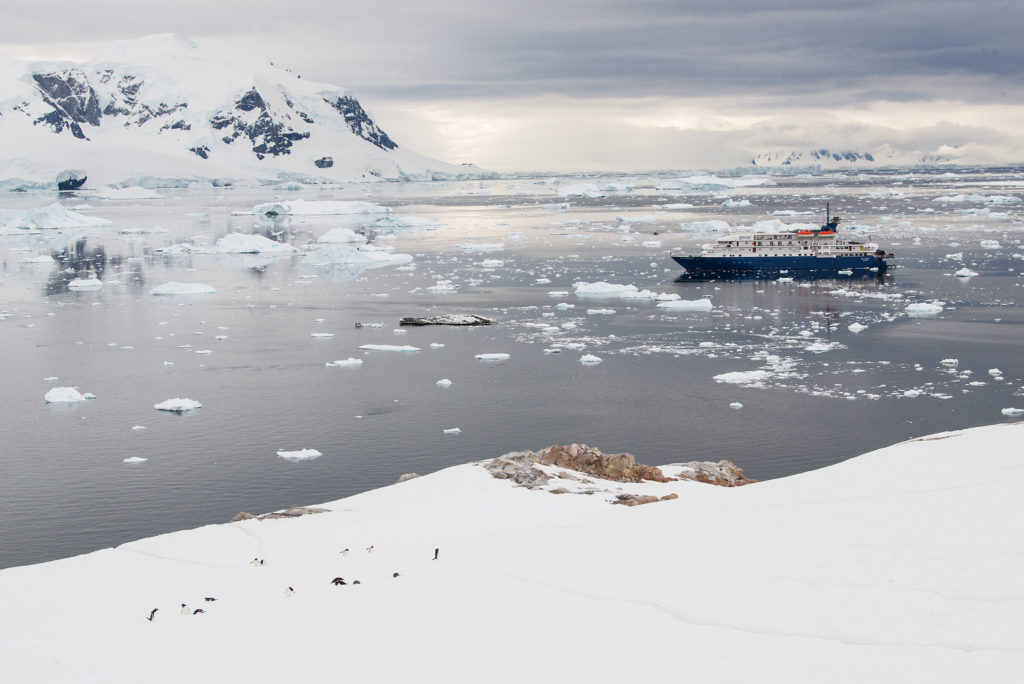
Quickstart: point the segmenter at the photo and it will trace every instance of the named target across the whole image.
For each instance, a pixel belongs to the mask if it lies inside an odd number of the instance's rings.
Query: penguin
[[[335,577],[331,582],[333,585],[337,586],[346,585],[346,584],[345,580],[341,577]]]
[[[196,609],[195,609],[192,614],[195,615],[200,614],[204,614],[205,612],[205,610],[200,608]]]
[[[204,601],[208,602],[212,602],[217,601],[217,598],[213,597],[204,597]]]
[[[394,572],[393,574],[393,578],[395,578],[399,577],[399,573],[398,572]]]
[[[439,552],[439,548],[435,548],[433,559],[433,560],[437,560],[438,558]]]
[[[354,580],[353,583],[354,585],[358,585],[362,583],[358,580]]]
[[[366,551],[369,553],[373,553],[374,549],[374,546],[372,545],[368,547],[367,547]]]
[[[349,554],[349,550],[350,549],[346,548],[340,552],[342,554],[340,555],[346,556]]]
[[[294,595],[294,590],[291,586],[287,587],[284,593],[285,597],[290,597]]]
[[[182,615],[189,615],[190,611],[188,607],[185,603],[182,603],[181,606],[181,611],[180,611]]]
[[[158,608],[154,608],[151,612],[147,619],[147,620],[152,622],[155,616],[159,609]]]
[[[254,567],[258,566],[262,564],[260,560],[257,558],[253,558],[253,559],[249,564]]]

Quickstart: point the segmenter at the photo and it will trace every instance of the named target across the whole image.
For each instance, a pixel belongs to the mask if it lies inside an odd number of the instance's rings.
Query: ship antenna
[[[826,226],[830,221],[830,203],[826,201]]]

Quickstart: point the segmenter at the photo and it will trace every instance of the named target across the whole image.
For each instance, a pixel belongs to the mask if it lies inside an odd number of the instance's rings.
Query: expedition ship
[[[869,244],[838,236],[839,217],[827,218],[827,223],[816,229],[804,229],[781,232],[754,231],[749,233],[724,235],[718,238],[714,246],[698,255],[671,257],[682,267],[687,275],[696,276],[737,274],[763,272],[796,272],[806,274],[813,271],[833,273],[844,271],[868,270],[883,272],[888,268],[886,258],[893,258],[892,254]]]

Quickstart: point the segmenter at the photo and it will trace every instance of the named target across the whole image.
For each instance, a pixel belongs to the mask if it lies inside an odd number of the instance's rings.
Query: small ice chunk
[[[334,333],[316,332],[310,334],[310,337],[317,338],[329,338],[334,336]]]
[[[130,428],[135,431],[144,430],[146,429],[146,426],[139,425],[135,425]]]
[[[933,316],[943,311],[943,305],[937,301],[931,302],[923,302],[910,304],[905,307],[905,311],[909,317],[924,317]]]
[[[201,403],[197,401],[186,398],[172,398],[154,405],[154,409],[164,411],[178,413],[183,413],[195,410],[201,408]]]
[[[708,299],[700,299],[696,300],[686,300],[664,301],[657,304],[657,308],[668,309],[676,311],[710,311],[713,307],[712,302]]]
[[[940,361],[940,365],[951,367],[956,367],[959,363],[958,359],[952,358],[947,358]]]
[[[602,362],[602,358],[589,354],[585,354],[580,359],[580,363],[584,365],[596,365]]]
[[[438,387],[445,388],[449,387],[454,383],[449,379],[441,379],[435,383]]]
[[[617,312],[613,309],[587,309],[587,315],[612,315]]]
[[[123,459],[123,462],[127,464],[135,464],[144,462],[149,459],[142,457],[134,456]]]
[[[733,409],[741,409],[743,408],[743,404],[739,402],[733,402],[729,404],[729,407]]]
[[[455,428],[444,429],[443,432],[445,434],[451,434],[456,435],[461,433],[461,429],[457,427],[453,427]]]
[[[431,343],[430,346],[431,349],[437,349],[444,348],[446,345],[442,343]]]
[[[68,289],[73,290],[98,290],[103,286],[103,282],[95,278],[83,279],[75,278],[68,283]]]
[[[75,387],[55,387],[48,391],[44,396],[44,401],[48,403],[76,403],[95,398],[95,395],[88,393],[80,393]]]
[[[420,348],[407,345],[388,345],[370,344],[360,345],[359,349],[370,351],[406,352],[419,352]]]
[[[510,354],[504,353],[486,353],[475,355],[475,359],[483,361],[498,361],[507,360],[510,358]]]
[[[355,367],[363,365],[363,360],[355,357],[349,357],[349,358],[326,363],[326,367]]]
[[[846,327],[851,332],[855,334],[861,332],[869,327],[869,326],[855,322]]]
[[[277,456],[286,460],[293,462],[297,462],[316,459],[323,455],[317,449],[308,448],[291,451],[283,450],[279,450],[276,452]]]
[[[1001,409],[1001,414],[1008,417],[1016,416],[1024,414],[1024,409],[1011,407]]]
[[[953,275],[959,278],[970,278],[978,275],[978,273],[966,267],[963,267],[955,272]]]

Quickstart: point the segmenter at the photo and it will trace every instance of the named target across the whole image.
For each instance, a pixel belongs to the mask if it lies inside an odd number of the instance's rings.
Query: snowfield
[[[600,488],[679,498],[635,507],[609,505],[613,492],[585,496],[519,488],[470,463],[327,504],[329,512],[284,519],[251,519],[154,537],[64,560],[0,571],[5,620],[0,621],[0,658],[17,681],[50,682],[295,681],[298,666],[306,677],[373,682],[673,681],[718,682],[1018,681],[1024,664],[1020,529],[1024,468],[1019,452],[1024,422],[939,434],[888,447],[821,470],[732,489],[686,481],[628,484],[595,481]]]

